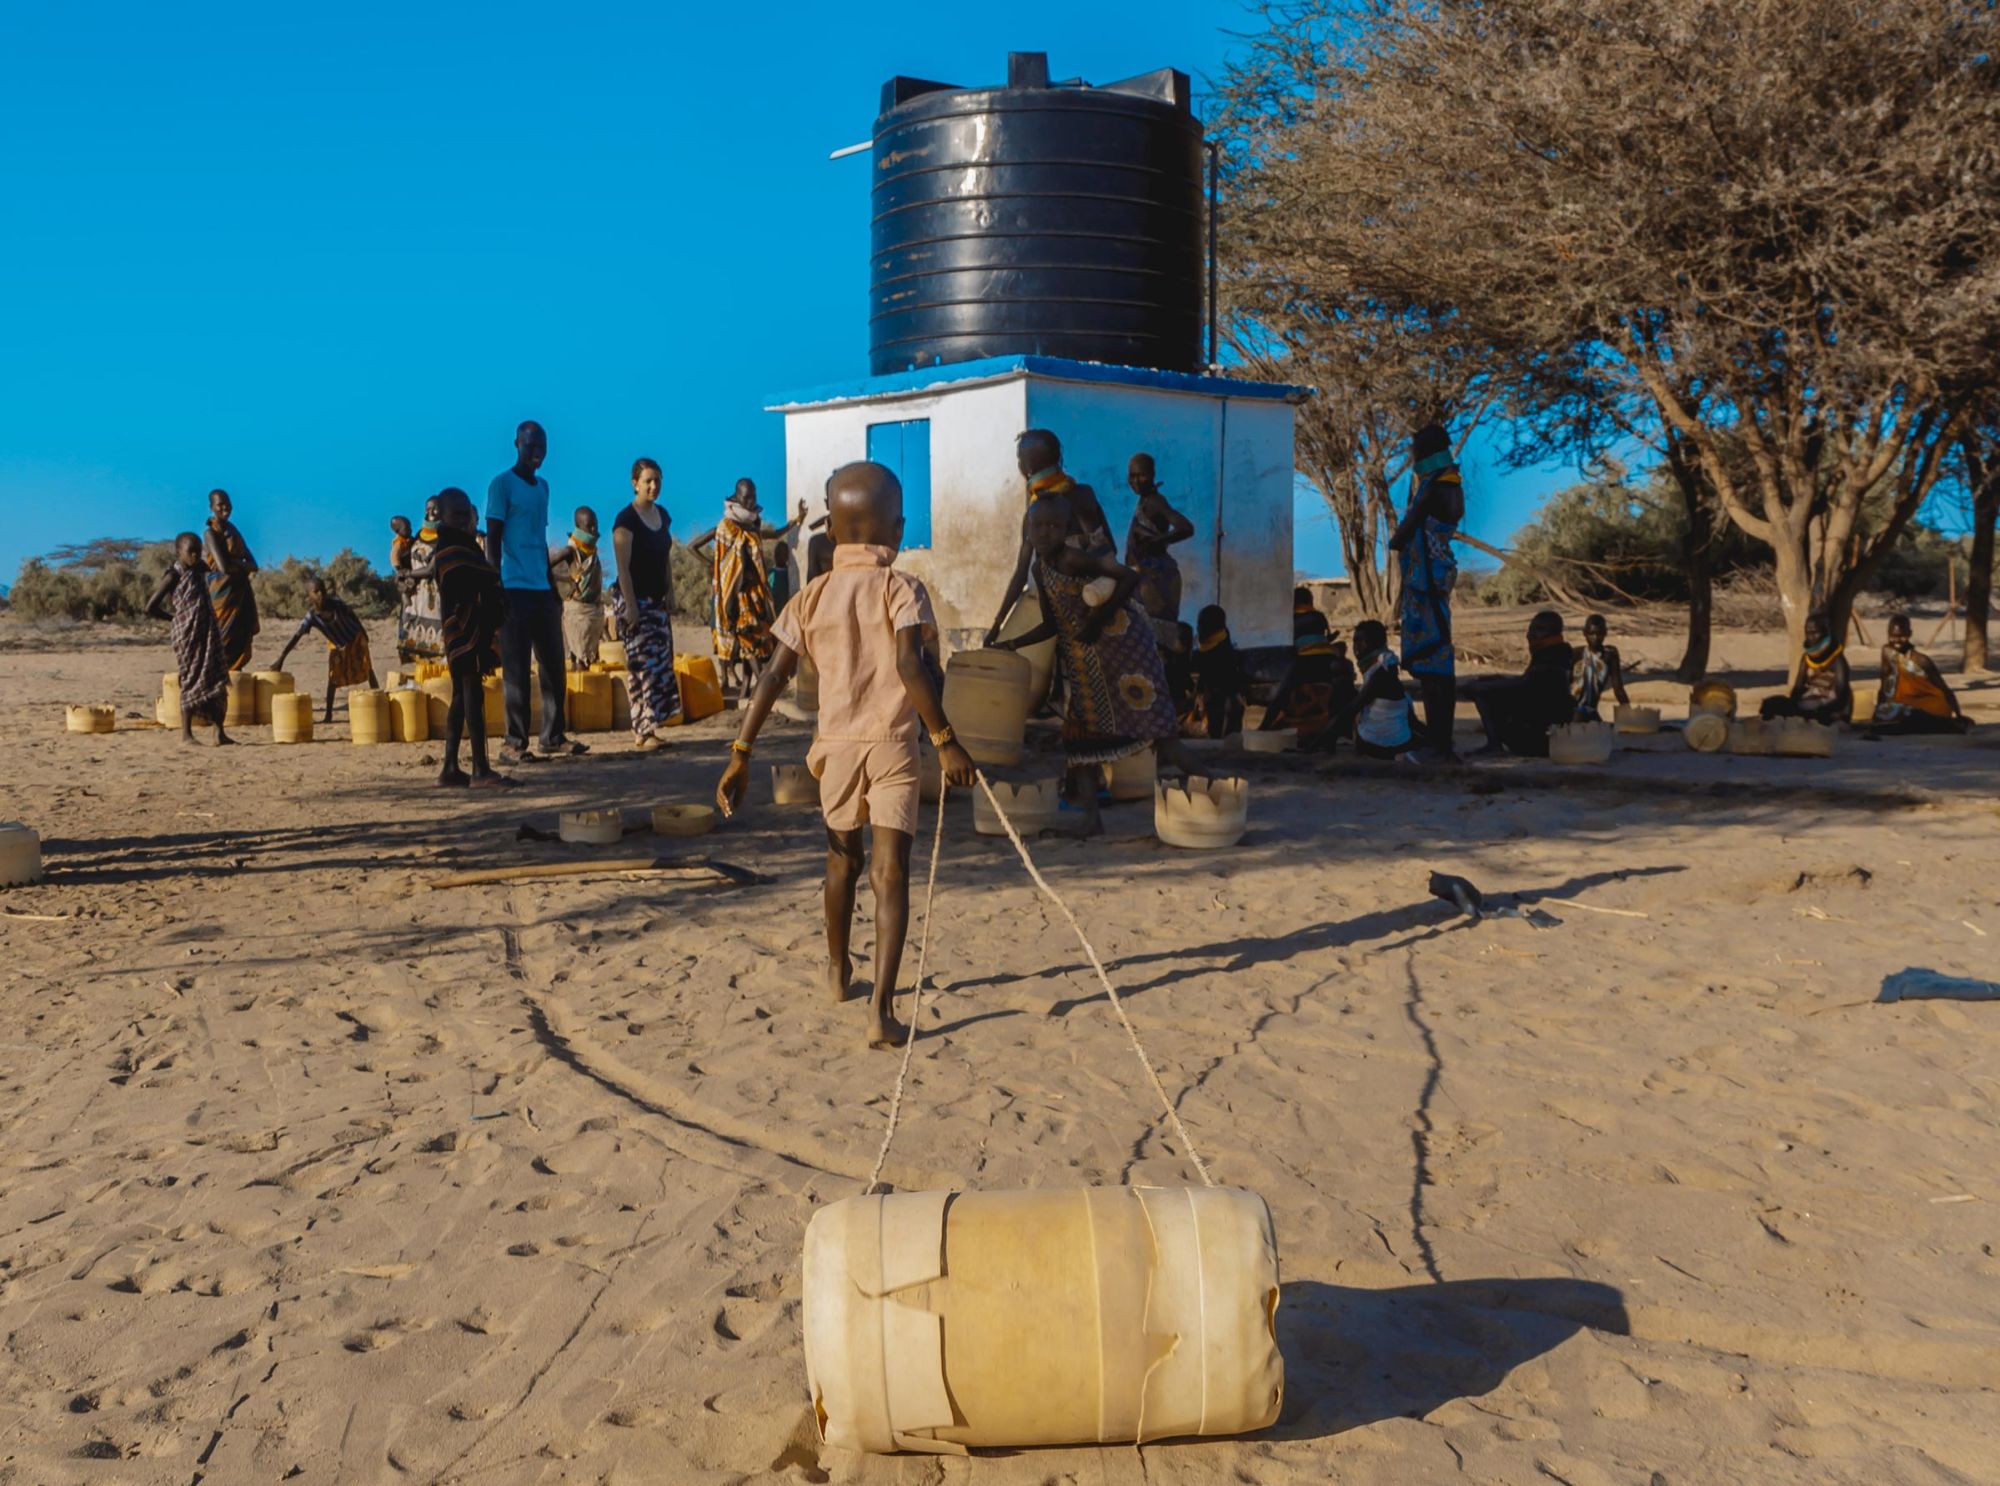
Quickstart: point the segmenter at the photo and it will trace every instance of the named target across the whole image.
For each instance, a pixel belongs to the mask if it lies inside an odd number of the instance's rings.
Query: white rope
[[[900,1108],[905,1092],[923,1001],[929,930],[942,842],[945,803],[949,787],[941,781],[936,811],[936,825],[926,893],[912,1006],[899,1068],[892,1094],[884,1137],[862,1195],[866,1196],[876,1190],[898,1128]]]
[[[982,770],[974,776],[1033,881],[1069,923],[1091,964],[1131,1042],[1132,1048],[1159,1098],[1169,1123],[1205,1185],[1212,1187],[1216,1184],[1183,1125],[1098,955],[1075,916],[1061,897],[1040,874],[1022,840],[996,798]]]

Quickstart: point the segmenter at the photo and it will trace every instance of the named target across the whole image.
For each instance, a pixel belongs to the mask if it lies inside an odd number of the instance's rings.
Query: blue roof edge
[[[1184,393],[1299,402],[1313,394],[1309,388],[1223,376],[1168,371],[1033,355],[1011,355],[929,367],[770,395],[763,400],[766,411],[783,411],[891,396],[905,396],[961,384],[998,380],[1018,375],[1039,376],[1057,380],[1127,386]]]

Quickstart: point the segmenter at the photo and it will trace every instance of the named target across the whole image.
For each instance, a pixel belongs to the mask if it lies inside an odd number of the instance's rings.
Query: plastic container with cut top
[[[1050,778],[1016,784],[995,780],[989,781],[992,792],[1007,819],[1025,840],[1056,824],[1060,806],[1060,779]],[[986,790],[975,783],[972,789],[974,830],[981,835],[1005,835],[1005,830],[987,797]]]
[[[773,765],[771,769],[773,802],[782,806],[818,804],[820,796],[818,779],[803,765]]]
[[[1691,749],[1704,753],[1716,753],[1723,749],[1730,737],[1730,721],[1721,713],[1697,712],[1691,715],[1683,731],[1683,737]]]
[[[1155,833],[1162,842],[1186,849],[1220,849],[1236,845],[1247,831],[1247,782],[1240,778],[1207,778],[1196,776],[1177,782],[1161,782],[1155,789]]]
[[[652,828],[655,834],[678,837],[689,837],[705,834],[712,830],[716,822],[716,811],[711,805],[671,803],[654,806],[652,813]]]
[[[1837,730],[1834,726],[1820,724],[1799,718],[1786,718],[1766,726],[1771,738],[1771,751],[1781,756],[1797,757],[1830,758],[1833,754]]]
[[[1629,735],[1648,735],[1658,732],[1661,720],[1661,710],[1656,707],[1629,705],[1618,705],[1614,712],[1614,725],[1618,733]]]
[[[110,705],[94,704],[66,706],[65,721],[66,730],[75,733],[93,734],[110,733],[116,729],[116,708]]]
[[[868,1452],[1131,1442],[1258,1431],[1278,1419],[1284,1370],[1273,1327],[1280,1294],[1276,1246],[1267,1205],[1254,1193],[1228,1188],[1111,1188],[998,1192],[907,1192],[846,1198],[815,1212],[804,1244],[802,1317],[808,1381],[818,1430],[828,1445]]]
[[[1031,671],[1028,660],[1016,653],[995,648],[954,653],[947,665],[942,702],[957,740],[978,764],[1009,766],[1019,761],[1023,747]]]
[[[1601,765],[1609,762],[1612,756],[1615,733],[1611,725],[1586,720],[1552,727],[1548,731],[1549,758],[1554,763],[1568,765]]]
[[[44,874],[38,833],[21,822],[0,822],[0,886],[23,886],[41,881]]]
[[[1706,679],[1691,687],[1689,707],[1691,715],[1706,713],[1730,719],[1735,717],[1738,705],[1737,693],[1730,684],[1716,680]]]
[[[623,829],[622,813],[616,809],[586,809],[562,812],[559,817],[559,837],[562,842],[576,844],[607,845],[618,843],[622,839]]]
[[[1151,798],[1156,782],[1156,759],[1153,751],[1149,746],[1102,767],[1106,787],[1113,801],[1131,801]]]

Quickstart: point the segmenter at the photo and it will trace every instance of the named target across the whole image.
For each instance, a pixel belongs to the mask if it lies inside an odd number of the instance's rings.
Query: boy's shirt
[[[343,648],[352,643],[364,630],[357,615],[344,601],[329,595],[323,610],[308,609],[297,630],[293,640],[303,639],[311,630],[318,629],[333,648]]]
[[[847,544],[834,548],[832,570],[814,579],[779,615],[772,631],[778,641],[813,663],[819,673],[818,738],[829,741],[894,741],[915,744],[922,734],[922,724],[903,684],[897,664],[897,631],[919,626],[921,643],[928,645],[935,639],[936,623],[930,597],[920,580],[891,566],[898,552],[890,547]]]
[[[472,536],[452,529],[441,533],[433,558],[433,568],[438,586],[446,652],[453,659],[486,650],[498,634],[506,614],[500,576]]]

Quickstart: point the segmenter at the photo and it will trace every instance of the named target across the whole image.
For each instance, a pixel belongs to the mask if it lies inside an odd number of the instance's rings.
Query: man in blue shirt
[[[540,748],[543,755],[587,752],[584,744],[564,738],[565,660],[561,631],[561,607],[551,578],[546,534],[550,487],[537,473],[546,456],[547,438],[540,424],[527,420],[517,427],[515,465],[491,480],[486,505],[486,553],[500,572],[506,603],[506,618],[500,635],[505,704],[505,757],[511,762],[529,762],[531,654],[539,669],[542,709]]]

